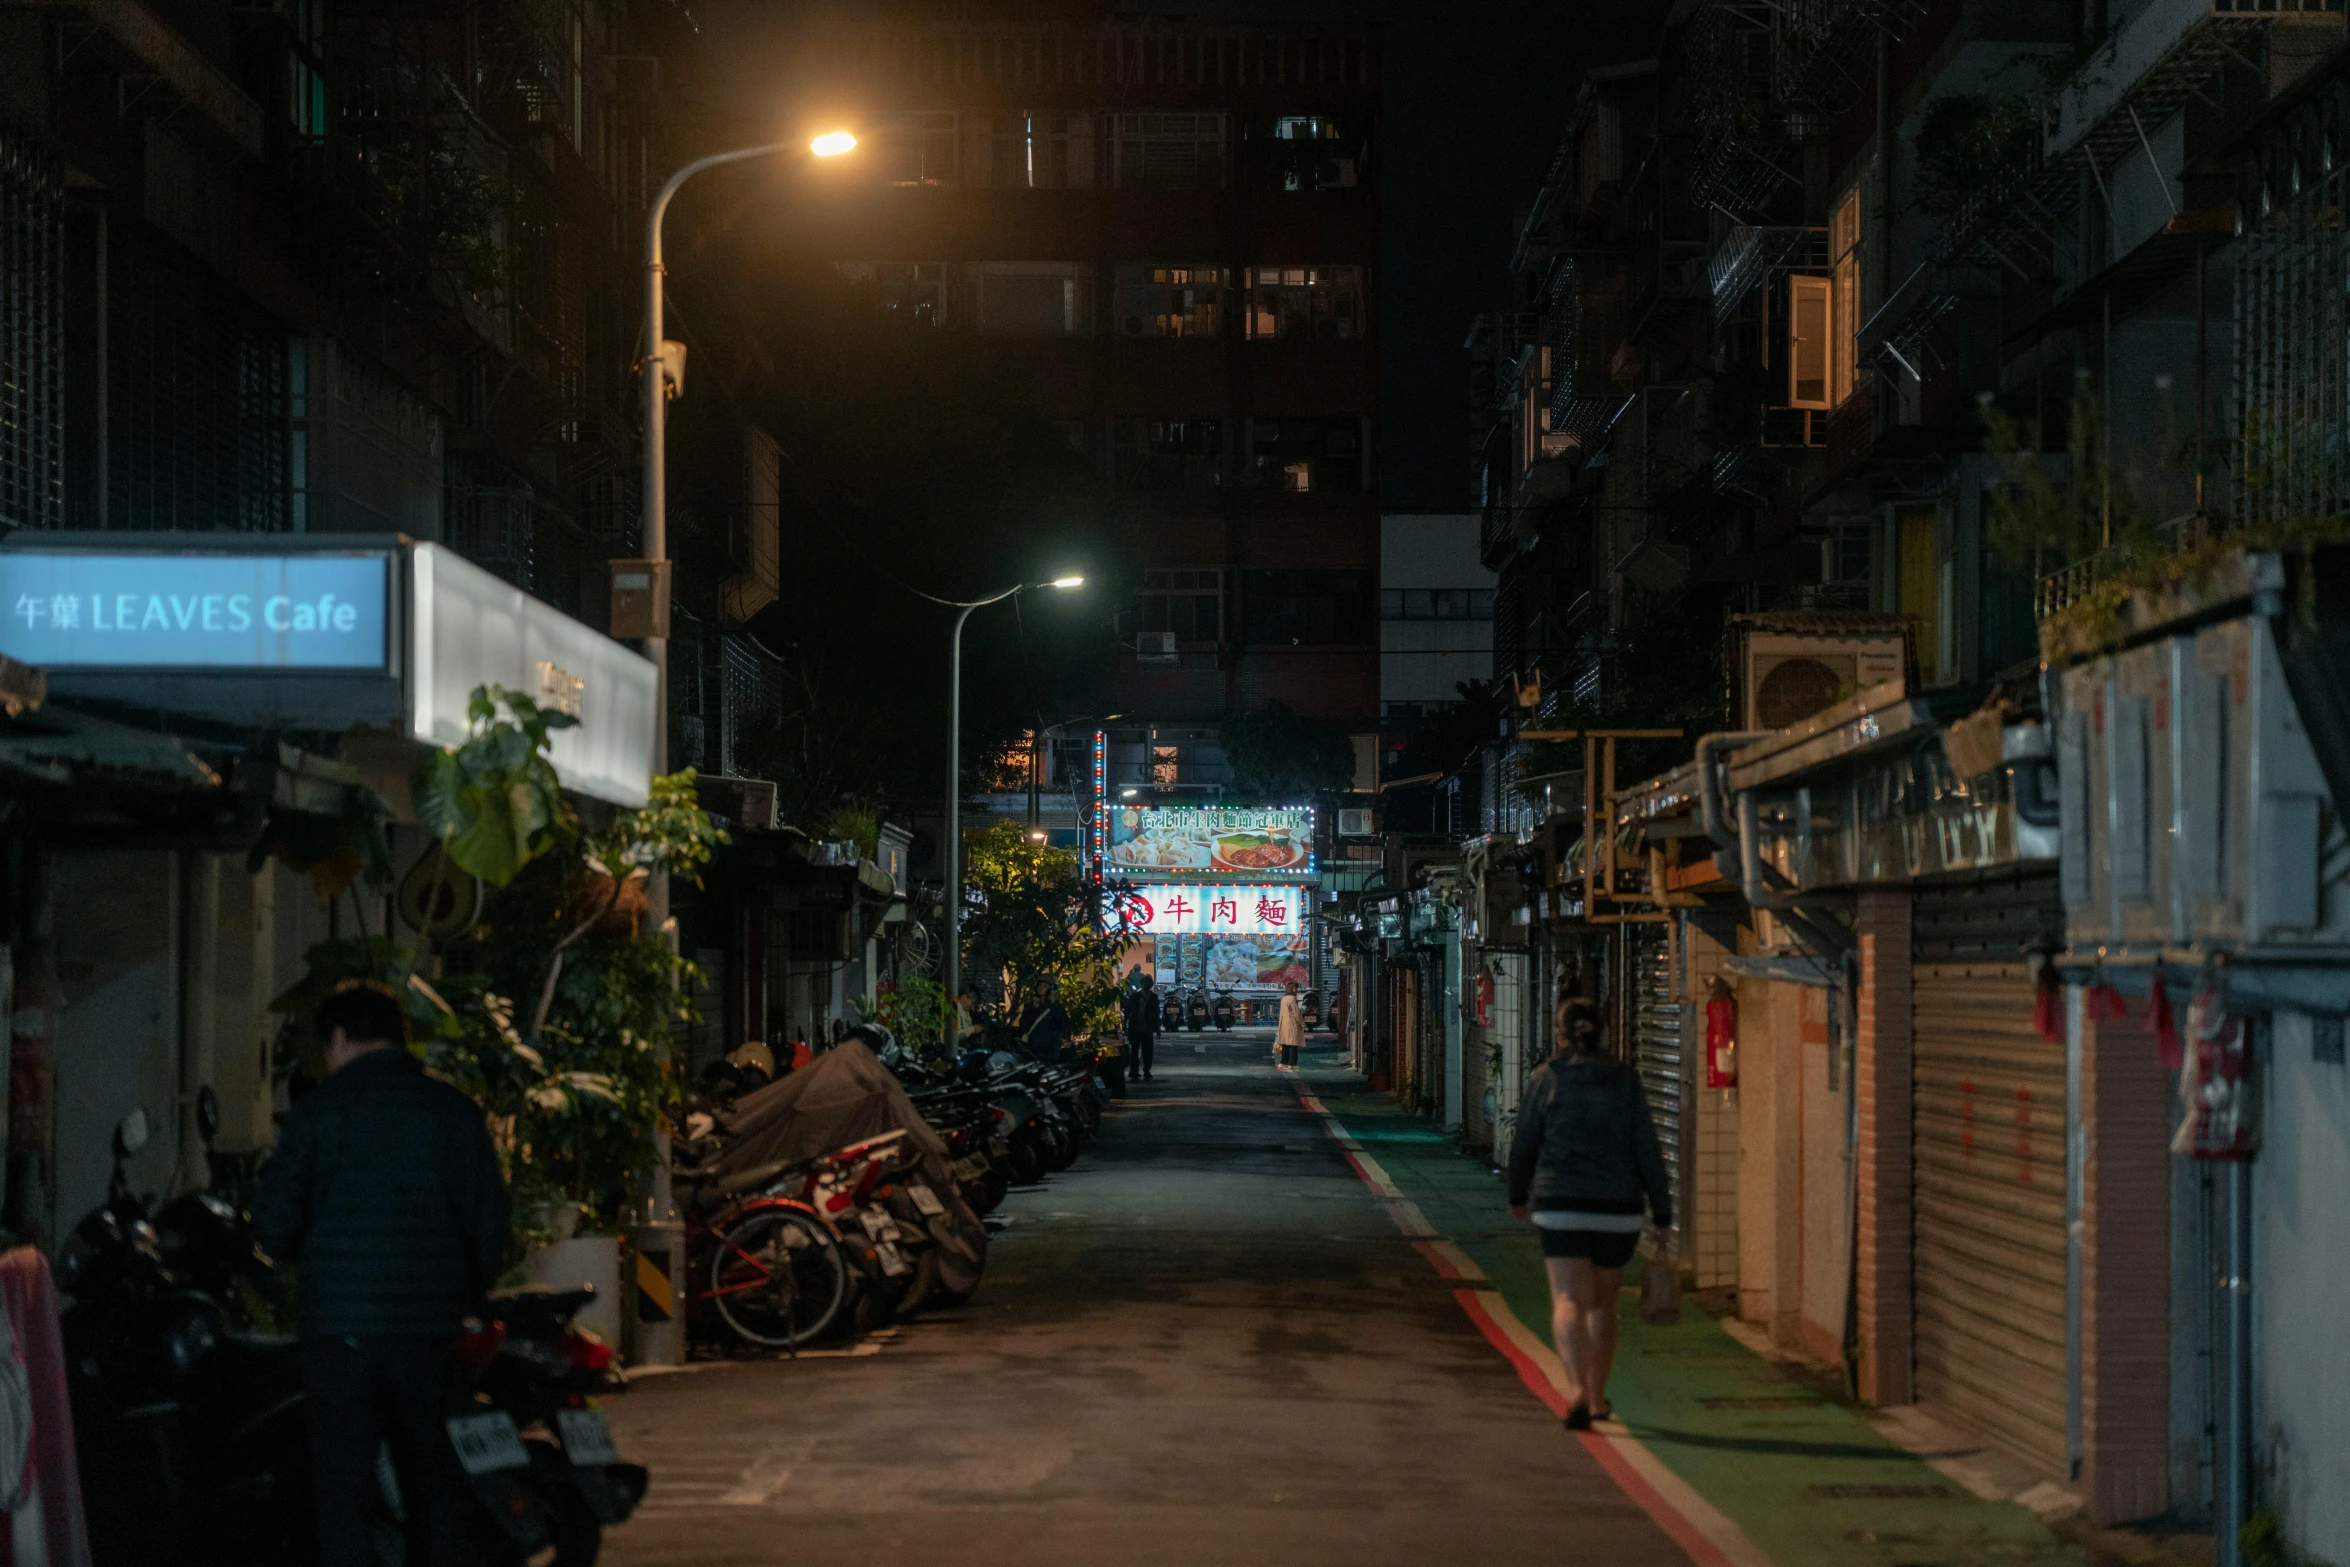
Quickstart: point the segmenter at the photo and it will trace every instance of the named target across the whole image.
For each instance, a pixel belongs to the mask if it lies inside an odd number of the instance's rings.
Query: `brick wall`
[[[2127,1018],[2093,1025],[2070,1007],[2081,1031],[2083,1156],[2082,1359],[2083,1461],[2078,1487],[2094,1520],[2111,1524],[2160,1514],[2169,1508],[2168,1464],[2170,1344],[2168,1081],[2138,1004]]]
[[[1858,894],[1855,922],[1861,951],[1855,1084],[1858,1095],[1857,1318],[1860,1348],[1860,1397],[1878,1406],[1912,1401],[1912,1027],[1910,898],[1906,891],[1869,891]]]

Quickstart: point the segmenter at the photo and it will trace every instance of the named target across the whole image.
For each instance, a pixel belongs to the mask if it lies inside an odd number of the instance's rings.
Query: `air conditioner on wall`
[[[1735,693],[1739,708],[1732,727],[1750,730],[1775,730],[1789,727],[1864,689],[1906,679],[1907,637],[1898,618],[1839,614],[1835,619],[1860,622],[1849,626],[1777,626],[1773,620],[1796,622],[1815,617],[1793,614],[1784,617],[1756,616],[1742,626],[1733,622],[1737,641]]]
[[[1138,663],[1174,663],[1179,659],[1176,634],[1171,632],[1144,632],[1138,634],[1136,648]]]
[[[1341,808],[1338,813],[1338,832],[1340,837],[1355,838],[1374,837],[1378,835],[1376,812],[1367,808]]]

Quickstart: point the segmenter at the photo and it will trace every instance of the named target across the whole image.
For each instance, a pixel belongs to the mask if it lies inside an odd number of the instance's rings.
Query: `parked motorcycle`
[[[60,1284],[73,1301],[62,1323],[94,1559],[99,1563],[195,1562],[230,1567],[299,1567],[317,1558],[307,1407],[296,1340],[256,1331],[240,1301],[265,1286],[271,1264],[254,1246],[246,1216],[212,1192],[185,1193],[153,1214],[128,1185],[126,1165],[150,1138],[145,1112],[134,1111],[117,1127],[108,1199],[74,1229],[60,1264]],[[626,1520],[645,1490],[645,1470],[622,1463],[588,1398],[617,1388],[607,1349],[569,1325],[588,1295],[575,1292],[549,1307],[493,1298],[487,1323],[460,1343],[448,1432],[478,1505],[467,1514],[467,1560],[451,1567],[513,1567],[553,1547],[552,1567],[592,1567],[604,1526]],[[375,1538],[382,1567],[406,1567],[396,1481],[387,1462]],[[197,1124],[208,1142],[218,1125],[218,1104],[208,1087],[198,1095]]]
[[[1197,990],[1187,996],[1185,1021],[1188,1028],[1195,1032],[1203,1032],[1210,1026],[1211,1010],[1206,997]]]
[[[1212,1008],[1213,1021],[1218,1031],[1229,1031],[1237,1020],[1239,1010],[1233,998],[1228,994],[1220,994],[1215,997]]]

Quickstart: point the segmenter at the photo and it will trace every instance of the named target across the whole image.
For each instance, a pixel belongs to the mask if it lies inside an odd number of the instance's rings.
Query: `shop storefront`
[[[215,1153],[255,1151],[271,1141],[271,1000],[301,974],[304,953],[321,938],[362,934],[413,942],[389,896],[357,891],[322,901],[311,880],[272,862],[251,870],[246,857],[270,821],[343,818],[374,792],[391,805],[394,885],[426,846],[410,812],[406,779],[430,748],[463,740],[473,690],[500,685],[579,720],[556,734],[552,761],[567,790],[623,809],[645,801],[653,764],[654,672],[651,662],[433,544],[376,536],[19,534],[0,544],[0,653],[46,671],[48,706],[14,720],[7,744],[31,766],[4,771],[16,811],[6,855],[14,897],[10,1221],[25,1232],[54,1236],[104,1197],[109,1129],[140,1106],[159,1131],[130,1173],[141,1188],[169,1192],[205,1178],[192,1109],[199,1087],[214,1086],[224,1113]]]

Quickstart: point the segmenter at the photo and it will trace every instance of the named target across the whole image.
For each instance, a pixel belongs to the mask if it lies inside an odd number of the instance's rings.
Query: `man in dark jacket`
[[[1152,974],[1137,969],[1138,986],[1127,993],[1122,1002],[1124,1031],[1129,1075],[1138,1074],[1141,1080],[1151,1080],[1156,1037],[1160,1024],[1160,1009]]]
[[[354,987],[330,996],[315,1016],[330,1076],[288,1115],[252,1207],[256,1239],[273,1258],[299,1264],[302,1341],[323,1567],[372,1567],[377,1448],[388,1443],[409,1520],[411,1562],[459,1560],[465,1482],[445,1427],[448,1366],[460,1323],[480,1302],[501,1271],[507,1236],[507,1202],[496,1155],[480,1110],[458,1089],[429,1077],[407,1048],[401,1005],[382,990]]]
[[[1553,1330],[1561,1360],[1578,1389],[1566,1425],[1579,1431],[1612,1413],[1605,1394],[1616,1345],[1616,1298],[1623,1271],[1640,1241],[1644,1205],[1659,1231],[1670,1230],[1673,1220],[1667,1171],[1640,1080],[1630,1068],[1601,1054],[1604,1025],[1597,1007],[1579,997],[1561,1005],[1554,1026],[1558,1052],[1529,1078],[1512,1137],[1507,1196],[1514,1215],[1537,1225],[1553,1293]]]

